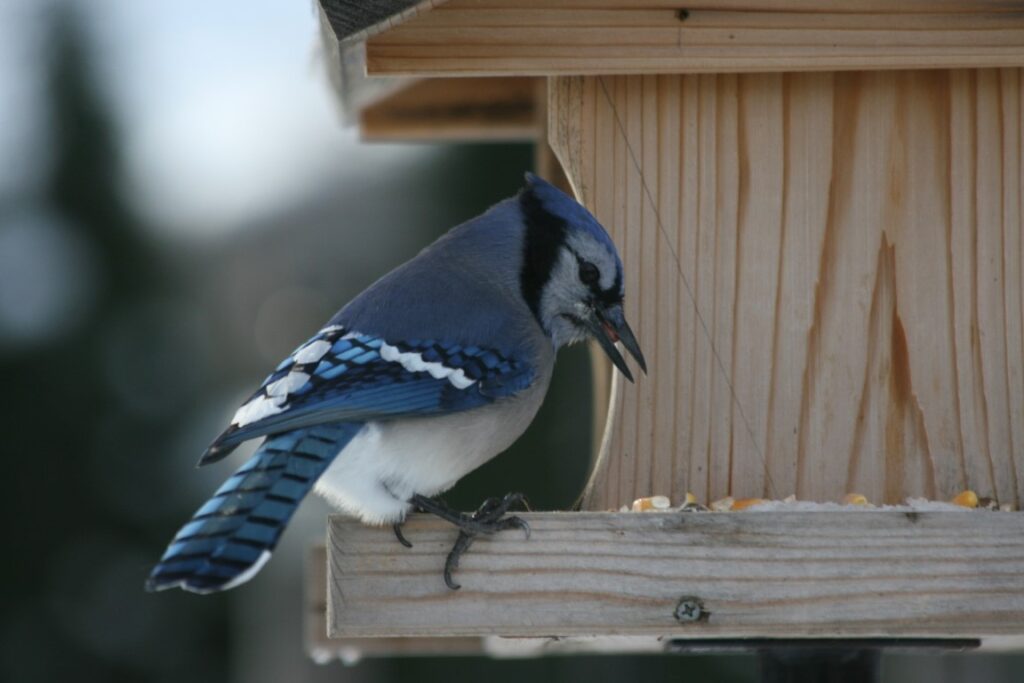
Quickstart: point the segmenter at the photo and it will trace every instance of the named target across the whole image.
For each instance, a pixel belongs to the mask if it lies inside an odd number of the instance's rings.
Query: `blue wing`
[[[408,416],[429,416],[477,408],[525,389],[533,380],[533,371],[525,360],[497,350],[433,340],[389,340],[349,331],[339,326],[326,327],[282,362],[238,412],[227,430],[213,442],[200,461],[200,465],[220,459],[242,442],[256,437],[329,422],[362,422]]]

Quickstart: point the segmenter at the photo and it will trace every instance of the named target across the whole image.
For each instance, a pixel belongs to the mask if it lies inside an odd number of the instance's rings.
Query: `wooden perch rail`
[[[450,525],[430,516],[414,515],[404,530],[414,548],[402,548],[389,529],[370,528],[339,515],[330,518],[328,538],[328,633],[330,637],[406,636],[523,636],[810,637],[891,636],[973,637],[1020,633],[1024,627],[1024,522],[1021,513],[838,511],[828,512],[674,513],[526,513],[534,533],[528,542],[519,532],[505,532],[478,541],[464,558],[457,576],[464,588],[453,592],[444,586],[440,571],[455,534]]]
[[[338,658],[347,663],[354,663],[363,657],[386,656],[390,657],[399,656],[479,655],[484,654],[484,644],[479,637],[387,638],[329,638],[326,630],[327,592],[327,552],[322,544],[310,549],[306,562],[304,636],[307,653],[317,662],[325,663]]]

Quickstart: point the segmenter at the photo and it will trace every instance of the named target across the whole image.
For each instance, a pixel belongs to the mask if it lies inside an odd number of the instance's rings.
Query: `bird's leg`
[[[444,572],[444,579],[447,586],[454,590],[461,587],[452,578],[452,572],[457,569],[460,557],[468,550],[476,536],[480,534],[491,534],[504,530],[515,528],[523,529],[528,540],[530,533],[530,527],[525,521],[516,516],[504,517],[511,507],[524,502],[524,497],[518,493],[510,493],[501,498],[489,498],[471,516],[454,510],[440,502],[417,495],[413,496],[412,501],[421,510],[434,514],[451,523],[459,528],[459,534],[446,560]]]
[[[394,531],[394,538],[398,539],[398,543],[412,549],[413,545],[401,531],[401,527],[406,524],[406,520],[402,519],[403,520],[391,524],[391,530]],[[427,512],[423,508],[417,505],[415,501],[410,501],[413,505],[413,512]]]

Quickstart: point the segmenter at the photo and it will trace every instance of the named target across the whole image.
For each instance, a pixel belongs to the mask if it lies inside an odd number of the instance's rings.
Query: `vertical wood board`
[[[706,500],[726,495],[831,500],[855,490],[878,502],[898,502],[909,496],[947,498],[966,487],[1018,506],[1024,497],[1024,321],[1021,226],[1021,75],[1018,69],[984,70],[721,75],[558,77],[549,82],[549,135],[577,195],[608,229],[619,247],[626,267],[627,311],[650,362],[650,375],[617,387],[600,459],[585,501],[587,509],[615,508],[643,495],[693,493]]]

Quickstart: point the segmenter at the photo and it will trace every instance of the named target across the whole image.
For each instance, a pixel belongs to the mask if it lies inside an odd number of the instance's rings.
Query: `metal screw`
[[[690,14],[687,9],[681,9],[677,11],[677,16],[680,21],[685,21],[689,18]]]
[[[683,596],[679,601],[674,611],[675,618],[681,623],[694,622],[706,617],[708,613],[704,609],[703,601],[699,598],[695,596]]]

